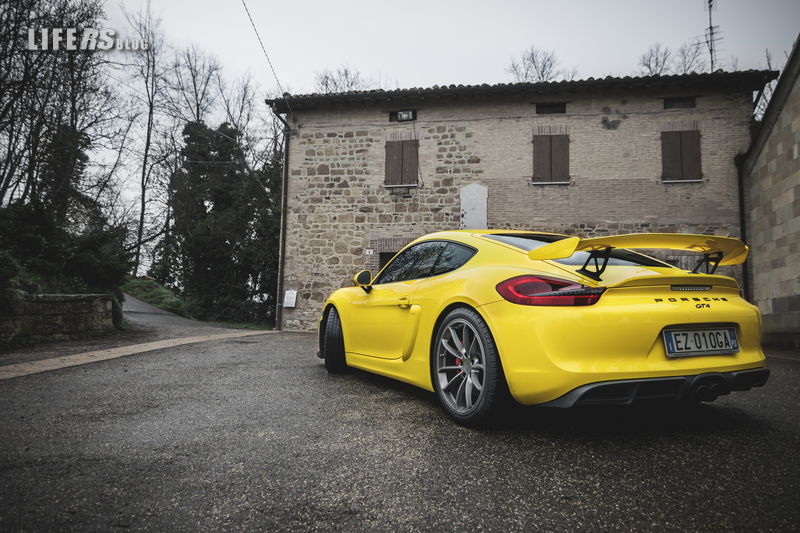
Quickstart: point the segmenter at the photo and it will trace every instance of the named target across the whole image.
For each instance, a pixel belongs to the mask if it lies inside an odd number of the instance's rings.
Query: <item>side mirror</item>
[[[355,286],[361,287],[365,292],[369,293],[372,289],[371,285],[372,283],[372,273],[368,270],[362,270],[356,274],[353,278],[353,282]]]

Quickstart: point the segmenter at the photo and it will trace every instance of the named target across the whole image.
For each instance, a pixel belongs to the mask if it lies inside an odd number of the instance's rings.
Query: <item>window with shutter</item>
[[[662,181],[694,181],[702,179],[700,148],[700,132],[696,130],[688,130],[686,131],[666,131],[661,133],[662,149]]]
[[[418,152],[419,141],[415,139],[413,140],[406,140],[386,141],[385,150],[386,150],[385,165],[385,186],[416,186],[418,182],[419,169]]]
[[[669,131],[661,133],[662,149],[662,179],[666,181],[673,180],[678,180],[682,179],[682,175],[680,145],[680,132],[674,131]]]
[[[400,185],[402,178],[402,155],[403,141],[387,141],[385,147],[386,152],[385,163],[385,185],[389,186],[394,185]]]
[[[533,183],[568,183],[570,179],[569,170],[569,135],[533,135]]]
[[[569,139],[568,135],[553,135],[551,138],[551,153],[552,181],[557,182],[564,182],[569,181]]]
[[[681,150],[682,176],[684,180],[698,180],[702,179],[700,152],[700,131],[681,131]]]
[[[404,140],[403,143],[402,170],[401,175],[401,185],[416,185],[418,182],[418,174],[419,170],[418,161],[418,140]]]

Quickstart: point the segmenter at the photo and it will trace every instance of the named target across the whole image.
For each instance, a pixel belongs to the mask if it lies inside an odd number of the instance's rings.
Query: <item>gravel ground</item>
[[[314,334],[283,333],[185,346],[0,382],[0,530],[227,530],[370,531],[691,530],[798,530],[800,526],[800,465],[796,459],[800,443],[800,360],[789,357],[770,359],[773,376],[765,388],[729,396],[697,408],[554,410],[530,408],[516,410],[499,419],[493,428],[480,431],[459,427],[444,416],[432,394],[363,372],[329,377],[317,358]]]

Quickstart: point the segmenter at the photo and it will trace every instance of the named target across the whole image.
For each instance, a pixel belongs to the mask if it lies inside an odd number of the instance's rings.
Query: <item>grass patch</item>
[[[168,289],[159,284],[153,280],[145,279],[129,278],[122,287],[123,292],[127,293],[160,309],[188,318],[192,318],[187,309],[186,303],[177,297]]]

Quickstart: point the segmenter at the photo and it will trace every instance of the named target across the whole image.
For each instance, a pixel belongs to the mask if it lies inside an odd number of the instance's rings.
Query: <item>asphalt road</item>
[[[499,420],[493,429],[478,431],[455,426],[443,415],[432,394],[362,372],[330,377],[316,358],[313,334],[274,333],[263,336],[179,347],[0,382],[0,530],[309,530],[460,531],[483,530],[798,530],[800,523],[800,359],[771,359],[772,377],[766,388],[730,396],[693,410],[663,409],[521,410]]]

